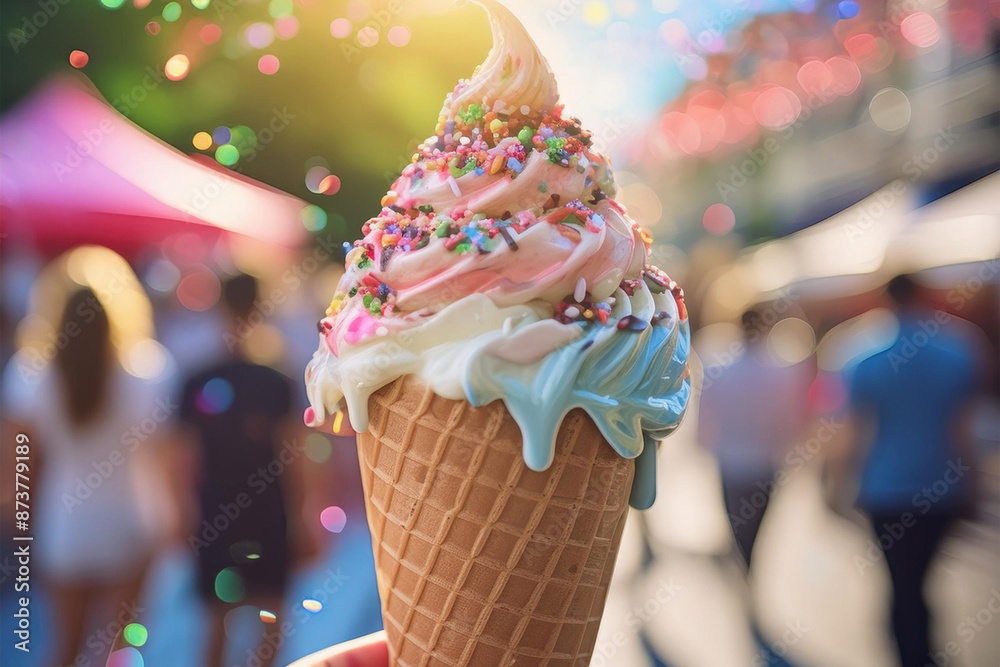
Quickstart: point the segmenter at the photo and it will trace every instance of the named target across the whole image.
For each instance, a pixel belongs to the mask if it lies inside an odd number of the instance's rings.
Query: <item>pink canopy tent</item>
[[[188,156],[146,132],[111,107],[81,73],[58,75],[45,83],[1,119],[0,128],[0,211],[4,235],[16,246],[27,242],[48,255],[84,243],[102,244],[128,257],[178,232],[194,232],[209,242],[229,233],[250,237],[274,247],[293,248],[305,242],[307,233],[299,220],[304,201],[231,171],[202,156]]]

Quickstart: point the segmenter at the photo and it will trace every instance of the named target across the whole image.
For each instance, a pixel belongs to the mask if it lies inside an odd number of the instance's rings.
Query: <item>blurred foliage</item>
[[[204,11],[183,0],[181,18],[173,23],[162,19],[165,0],[155,0],[140,10],[129,0],[117,9],[108,9],[98,0],[5,0],[0,6],[0,19],[6,44],[0,64],[0,109],[7,111],[50,75],[70,70],[69,53],[77,48],[90,56],[83,71],[108,101],[138,125],[186,153],[197,152],[191,141],[196,132],[243,125],[259,132],[279,113],[289,121],[268,145],[259,145],[256,155],[235,165],[236,170],[325,208],[331,223],[327,231],[343,239],[355,239],[363,221],[377,212],[381,196],[408,160],[415,145],[433,131],[441,102],[459,78],[468,77],[492,45],[484,12],[469,4],[458,7],[449,0],[422,0],[419,4],[397,0],[306,0],[293,3],[300,30],[291,40],[277,39],[263,50],[249,47],[243,37],[246,27],[255,21],[274,23],[267,0],[212,0]],[[341,192],[331,196],[310,193],[304,182],[307,160],[319,156],[342,181]],[[190,58],[191,72],[181,81],[169,81],[163,74],[167,59],[181,52]],[[330,35],[331,20],[354,15],[350,36],[341,40]],[[404,47],[393,46],[386,37],[390,28],[399,25],[409,27],[412,37]],[[266,53],[280,59],[280,71],[269,77],[257,71],[257,60]],[[208,46],[198,37],[199,29],[210,22],[221,26],[222,38]],[[380,37],[373,47],[360,46],[358,30],[373,27]],[[155,36],[145,29],[149,21],[157,20],[161,29]]]

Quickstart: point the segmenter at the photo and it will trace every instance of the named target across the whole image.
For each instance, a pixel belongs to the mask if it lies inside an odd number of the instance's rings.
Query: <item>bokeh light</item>
[[[326,508],[321,512],[320,519],[321,523],[326,530],[333,533],[338,533],[342,532],[346,525],[347,517],[343,509],[337,506],[331,506]]]
[[[332,444],[328,438],[323,434],[314,432],[308,435],[305,439],[304,447],[307,458],[316,463],[325,463],[330,457],[332,453]]]
[[[351,0],[348,6],[348,14],[351,19],[355,21],[362,21],[369,15],[370,9],[369,3],[365,0]]]
[[[373,26],[364,26],[358,33],[357,40],[360,45],[364,47],[373,47],[379,42],[379,33]]]
[[[390,28],[387,35],[389,41],[393,46],[400,47],[406,46],[410,42],[411,34],[409,28],[402,26],[395,26]]]
[[[262,74],[271,75],[277,73],[280,67],[280,63],[277,57],[272,54],[264,54],[258,61],[258,69]]]
[[[160,33],[161,27],[158,21],[154,20],[151,20],[146,24],[145,29],[147,33],[154,36]]]
[[[900,25],[900,32],[906,40],[915,46],[922,48],[928,48],[936,44],[940,37],[940,31],[934,18],[926,12],[916,12],[904,18]]]
[[[135,648],[130,646],[114,651],[109,657],[107,663],[107,667],[144,667],[144,662],[141,653]]]
[[[140,647],[144,645],[148,638],[148,632],[146,627],[139,623],[129,623],[123,630],[123,636],[126,641],[133,646]]]
[[[589,24],[596,27],[600,27],[606,24],[610,19],[610,11],[606,3],[601,0],[589,0],[583,6],[583,18]]]
[[[212,137],[208,132],[200,131],[193,136],[192,143],[195,148],[199,150],[209,150],[213,144]]]
[[[118,9],[123,5],[125,0],[100,0],[102,6],[108,9]]]
[[[148,338],[139,341],[132,345],[126,350],[123,365],[126,371],[130,374],[141,379],[152,380],[161,376],[167,365],[169,353],[159,342],[152,338]]]
[[[88,54],[84,51],[80,50],[72,50],[69,56],[69,61],[72,67],[80,69],[87,65],[89,58]]]
[[[168,22],[175,22],[182,16],[182,8],[179,2],[174,1],[166,4],[163,9],[161,14],[164,20]]]
[[[802,64],[797,73],[796,78],[801,88],[807,95],[814,96],[820,96],[833,86],[833,73],[829,65],[825,62],[817,59],[809,60]]]
[[[322,603],[317,600],[307,598],[302,601],[302,607],[307,611],[314,613],[319,613],[323,608]]]
[[[701,131],[696,121],[687,114],[674,111],[666,113],[661,120],[661,125],[666,137],[671,144],[681,151],[689,155],[697,152],[701,142]]]
[[[704,212],[702,222],[705,229],[710,233],[717,236],[722,236],[729,233],[734,229],[736,220],[734,211],[727,205],[723,203],[717,203],[708,207]]]
[[[902,131],[908,126],[911,116],[911,106],[908,98],[899,88],[887,87],[877,92],[873,97],[869,105],[869,111],[873,122],[880,128],[888,132],[896,133]]]
[[[226,143],[220,146],[216,149],[215,158],[219,163],[225,166],[233,166],[239,161],[240,155],[239,151],[234,145]]]
[[[294,5],[292,0],[270,0],[268,7],[268,11],[271,16],[276,19],[291,15],[294,10]]]
[[[242,601],[246,594],[245,584],[243,578],[236,568],[230,567],[224,569],[219,572],[215,579],[214,586],[216,595],[221,601],[229,603],[234,603]]]
[[[191,0],[191,3],[196,9],[203,10],[208,8],[210,4],[211,0]]]
[[[190,310],[197,312],[206,311],[217,303],[221,292],[221,286],[216,274],[206,267],[197,267],[188,271],[182,278],[177,287],[176,295],[181,304]]]
[[[786,128],[797,120],[802,108],[801,102],[796,94],[784,86],[771,86],[762,92],[753,103],[753,112],[756,119],[763,127],[774,130]]]
[[[259,542],[251,540],[240,540],[230,546],[229,552],[234,561],[239,563],[256,561],[260,559],[262,555],[262,548]]]
[[[232,133],[229,127],[225,126],[218,126],[213,130],[212,135],[213,142],[220,145],[229,143],[232,138]]]
[[[310,167],[307,171],[305,177],[305,185],[309,191],[317,194],[321,192],[320,187],[323,180],[330,174],[329,169],[323,164]]]
[[[871,73],[879,72],[887,67],[891,62],[893,58],[892,50],[887,42],[883,38],[867,33],[857,33],[845,40],[844,45],[852,59],[856,62],[861,69]]]
[[[271,24],[262,22],[257,22],[249,25],[244,32],[244,39],[249,46],[253,48],[260,49],[266,48],[273,43],[275,36],[275,31]]]
[[[257,134],[249,127],[245,125],[237,125],[231,129],[231,136],[230,143],[237,148],[241,157],[252,155],[256,150],[258,146]]]
[[[858,3],[852,0],[843,0],[837,4],[837,8],[840,19],[851,19],[857,17],[860,11]]]
[[[339,39],[343,39],[347,37],[351,34],[352,24],[350,20],[346,18],[337,18],[332,21],[330,25],[330,32],[332,36]]]
[[[210,23],[202,27],[198,32],[198,37],[202,42],[204,44],[215,44],[222,36],[222,29],[214,23]]]
[[[161,258],[152,262],[146,270],[144,278],[147,285],[152,289],[158,292],[164,293],[168,293],[173,291],[179,282],[181,275],[180,271],[175,264],[165,258]]]
[[[261,622],[268,624],[272,624],[276,623],[277,619],[276,615],[273,612],[266,610],[261,609],[259,613],[259,617]]]
[[[319,185],[319,193],[326,195],[335,195],[341,188],[341,181],[339,177],[333,174],[329,174],[323,178]]]
[[[772,358],[780,364],[789,365],[801,362],[808,358],[813,352],[815,348],[815,334],[810,324],[800,318],[790,317],[778,321],[772,328],[767,337],[767,348]]]
[[[172,81],[180,81],[186,77],[190,70],[190,62],[187,55],[180,53],[171,57],[166,63],[164,69],[165,75]]]
[[[195,399],[195,403],[198,410],[205,414],[220,414],[228,410],[234,399],[234,390],[232,384],[223,378],[213,378],[205,383]]]
[[[826,63],[832,75],[832,88],[838,95],[843,96],[851,95],[860,85],[861,75],[857,65],[851,60],[842,56],[835,56],[826,61]]]
[[[325,211],[321,208],[315,205],[308,205],[302,209],[300,216],[303,226],[308,230],[314,232],[322,230],[326,226],[327,218]]]
[[[277,37],[283,40],[290,40],[298,34],[300,26],[298,19],[293,16],[286,16],[276,20],[274,26]]]

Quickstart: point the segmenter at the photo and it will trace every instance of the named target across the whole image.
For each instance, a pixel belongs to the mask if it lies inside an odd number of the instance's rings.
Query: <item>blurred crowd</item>
[[[153,256],[127,261],[107,248],[83,245],[47,262],[28,250],[4,262],[4,448],[23,432],[31,442],[32,528],[36,536],[33,586],[44,601],[35,621],[50,638],[40,650],[55,665],[101,664],[120,630],[151,664],[246,664],[283,664],[313,650],[379,628],[380,619],[350,426],[338,419],[333,433],[309,432],[301,423],[305,400],[300,374],[316,343],[314,319],[336,278],[338,260],[293,254],[254,277],[224,259],[228,251],[175,242]],[[803,294],[760,300],[734,320],[699,326],[697,297],[689,298],[695,330],[696,405],[677,437],[666,444],[658,509],[629,523],[644,556],[633,562],[627,537],[608,616],[630,584],[686,552],[705,558],[723,579],[739,571],[737,613],[745,626],[730,637],[719,629],[721,645],[750,637],[753,664],[845,664],[786,646],[767,619],[773,600],[754,583],[782,544],[762,552],[757,535],[782,533],[776,503],[809,504],[801,478],[816,479],[825,516],[871,534],[861,552],[847,555],[841,575],[863,577],[884,599],[882,661],[870,654],[848,664],[947,664],[981,665],[967,653],[952,662],[947,651],[964,648],[952,640],[942,643],[926,584],[935,558],[957,538],[989,544],[984,572],[996,582],[1000,411],[997,407],[997,265],[995,261],[895,277],[862,293]],[[684,661],[683,639],[673,646],[653,613],[626,642],[651,664],[712,664]],[[702,478],[699,488],[678,492],[670,451],[710,454],[717,472]],[[729,536],[692,549],[668,534],[708,511],[714,519],[695,528],[702,541],[723,518]],[[184,247],[202,258],[198,280],[180,279]],[[597,664],[620,650],[599,641]],[[15,489],[4,479],[4,505],[10,507]],[[982,563],[958,562],[952,567],[982,570]],[[880,589],[867,569],[886,573]],[[866,650],[846,633],[842,645]],[[3,577],[5,600],[15,578]],[[839,609],[845,600],[821,602]]]

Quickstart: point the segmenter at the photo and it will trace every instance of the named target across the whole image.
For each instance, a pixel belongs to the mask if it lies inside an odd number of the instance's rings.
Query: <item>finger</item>
[[[318,655],[320,662],[313,662],[307,657],[292,667],[358,667],[389,667],[388,648],[384,631],[380,631],[331,648]]]

